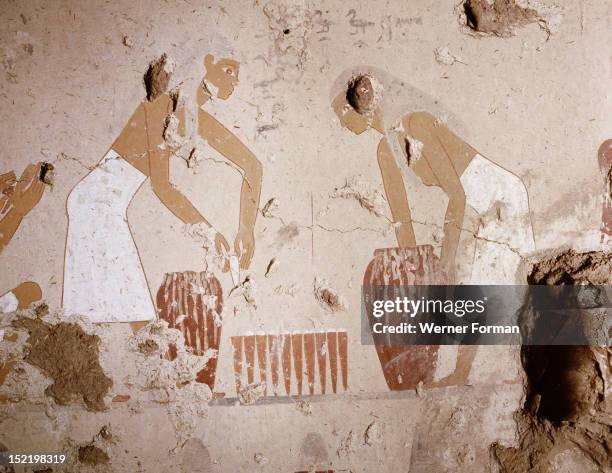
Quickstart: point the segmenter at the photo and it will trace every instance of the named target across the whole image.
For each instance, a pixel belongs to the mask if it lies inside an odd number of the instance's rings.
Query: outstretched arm
[[[240,258],[240,265],[243,270],[248,268],[254,253],[254,227],[259,205],[262,177],[262,165],[252,152],[231,132],[204,110],[199,111],[199,133],[212,147],[242,170],[243,178],[241,190],[239,228],[234,247],[236,253]]]
[[[446,269],[449,280],[449,284],[454,284],[455,280],[455,261],[460,239],[461,230],[464,218],[466,200],[463,188],[459,187],[454,190],[449,198],[449,202],[445,216],[444,231],[444,238],[441,251],[441,261]]]
[[[396,224],[395,231],[399,247],[411,247],[416,246],[416,240],[412,224],[410,209],[401,172],[386,138],[382,138],[379,144],[377,153],[378,157],[378,162],[382,175],[385,192],[392,214],[393,220]]]
[[[432,115],[425,113],[413,113],[409,119],[408,128],[410,135],[423,143],[422,157],[426,162],[438,185],[445,191],[449,200],[446,212],[443,230],[444,234],[441,252],[441,261],[449,279],[449,284],[454,284],[455,276],[455,259],[460,240],[461,231],[464,219],[466,200],[465,194],[457,171],[454,166],[454,156],[450,155],[439,136],[441,132],[446,131],[446,126],[438,123]]]
[[[169,161],[173,151],[164,141],[165,119],[172,110],[172,101],[167,93],[151,103],[147,102],[143,104],[146,117],[146,125],[148,143],[149,171],[153,191],[163,204],[178,218],[185,224],[193,224],[204,223],[211,228],[211,225],[195,207],[188,198],[181,193],[170,181]],[[223,235],[217,234],[215,241],[217,251],[221,253],[223,249],[228,252],[229,246]],[[182,136],[184,135],[184,109],[175,112],[179,121],[178,133]]]
[[[152,188],[155,194],[170,211],[185,224],[208,223],[201,214],[183,194],[170,182],[169,165],[172,150],[165,142],[164,138],[165,122],[166,118],[172,110],[172,102],[167,93],[150,103],[148,102],[143,103],[144,111],[146,116],[147,150],[149,161],[149,169]],[[178,112],[179,123],[184,124],[182,113]]]

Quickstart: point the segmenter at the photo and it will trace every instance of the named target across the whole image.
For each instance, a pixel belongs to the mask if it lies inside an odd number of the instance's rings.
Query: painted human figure
[[[205,110],[204,105],[214,98],[226,100],[231,96],[238,81],[239,63],[233,59],[222,58],[215,62],[213,56],[209,54],[203,59],[206,73],[196,93],[196,99],[198,107],[198,133],[208,144],[242,170],[243,178],[241,190],[239,226],[234,243],[234,251],[239,259],[239,264],[242,269],[249,269],[255,247],[253,232],[259,204],[262,176],[262,168],[260,163],[252,152],[230,131]],[[212,390],[215,382],[218,350],[221,338],[221,314],[223,306],[223,296],[220,283],[212,273],[184,271],[186,272],[166,274],[164,281],[158,291],[156,301],[160,317],[168,322],[169,326],[181,330],[184,335],[185,344],[197,355],[205,355],[207,351],[207,362],[197,377],[197,381],[208,384]],[[228,251],[229,247],[225,240],[221,240],[222,250]],[[174,356],[171,349],[170,358]]]
[[[213,88],[217,89],[216,98],[226,101],[232,94],[239,78],[239,63],[232,59],[222,58],[215,62],[213,55],[209,54],[203,59],[206,73],[196,95],[198,107],[198,133],[203,138],[217,151],[242,170],[243,176],[240,201],[240,215],[238,232],[234,242],[234,252],[239,257],[241,269],[248,269],[255,250],[254,232],[253,232],[259,205],[262,177],[262,165],[253,153],[227,128],[206,111],[205,105],[213,98]]]
[[[40,176],[45,163],[29,164],[17,181],[14,171],[0,175],[0,254],[11,240],[25,216],[36,206],[43,196],[45,185]],[[7,312],[28,307],[32,303],[42,298],[42,292],[38,284],[31,282],[25,282],[0,296],[0,312]]]
[[[186,224],[210,224],[193,204],[170,181],[169,162],[174,150],[165,140],[165,131],[172,113],[178,120],[178,134],[184,135],[184,110],[177,107],[174,97],[166,90],[154,90],[138,107],[112,146],[95,168],[77,184],[68,197],[67,208],[69,223],[66,247],[63,295],[63,307],[66,312],[85,315],[93,322],[129,322],[135,330],[157,316],[135,243],[127,219],[127,209],[134,195],[148,178],[155,194],[169,211]],[[260,179],[253,178],[249,161],[228,152],[227,157],[240,168],[251,185],[245,195],[244,186],[241,199],[258,205]],[[248,240],[255,219],[244,218],[241,211],[242,232],[236,240],[243,249],[242,262],[245,267],[249,265],[253,246]],[[216,249],[220,254],[229,250],[229,245],[223,236],[217,232],[215,239]],[[167,71],[166,56],[162,57],[150,66]],[[232,83],[231,75],[225,74],[225,82],[220,75],[219,84]]]
[[[394,222],[398,248],[377,250],[364,278],[364,286],[389,285],[395,286],[456,284],[455,264],[467,204],[480,215],[480,225],[475,235],[476,245],[469,284],[495,284],[512,283],[521,257],[515,253],[532,251],[534,246],[526,189],[518,177],[485,158],[441,121],[425,110],[438,108],[437,103],[403,82],[388,78],[383,71],[366,67],[344,72],[332,93],[332,106],[342,126],[358,135],[372,129],[381,135],[377,155],[386,194]],[[439,260],[430,245],[417,245],[407,193],[398,163],[399,159],[405,159],[424,185],[440,187],[449,198],[443,228],[444,234]],[[377,350],[388,385],[392,390],[413,389],[419,381],[432,385],[437,356],[438,346],[387,346],[378,344]],[[455,372],[439,381],[438,385],[466,383],[476,351],[475,347],[460,346]],[[402,104],[401,96],[409,93],[406,106]]]

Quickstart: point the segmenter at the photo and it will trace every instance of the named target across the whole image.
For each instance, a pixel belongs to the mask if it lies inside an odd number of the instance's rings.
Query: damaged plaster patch
[[[306,5],[300,2],[282,2],[273,0],[266,3],[263,8],[263,12],[267,19],[272,45],[268,54],[270,60],[275,62],[279,66],[276,70],[277,76],[287,80],[294,80],[300,78],[309,57],[308,46],[315,27],[319,33],[329,29],[329,25],[320,10],[311,11]]]
[[[254,309],[258,308],[257,307],[257,301],[256,297],[257,291],[256,284],[250,276],[246,276],[246,278],[239,284],[232,289],[229,294],[230,296],[233,294],[238,294],[242,295],[246,303]]]
[[[571,421],[582,418],[589,413],[597,410],[604,397],[604,386],[611,381],[605,379],[609,374],[604,363],[600,365],[598,360],[608,358],[605,347],[589,346],[523,346],[522,351],[523,363],[528,382],[526,404],[531,413],[552,422]],[[595,251],[579,252],[572,249],[543,257],[533,264],[527,278],[528,283],[532,285],[579,285],[584,288],[587,284],[604,286],[612,284],[612,252]],[[531,310],[531,304],[527,303],[523,308],[521,317],[524,332],[555,329],[555,321],[547,320],[537,311]],[[586,290],[581,293],[579,305],[588,301],[596,293]]]
[[[375,422],[369,424],[364,433],[364,441],[366,445],[371,446],[383,443],[383,438],[381,430],[379,424]]]
[[[98,447],[94,445],[90,444],[90,445],[81,446],[78,450],[78,456],[79,462],[92,466],[109,463],[110,461],[109,455],[105,451]]]
[[[536,23],[549,35],[554,33],[561,21],[561,11],[559,7],[543,5],[536,1],[528,0],[466,0],[462,5],[462,11],[460,11],[460,20],[472,33],[502,37],[512,37],[515,33],[515,28],[525,26],[532,23]]]
[[[41,318],[46,317],[49,313],[49,307],[46,303],[42,303],[37,305],[34,309],[34,313],[37,318]]]
[[[174,113],[170,113],[166,118],[164,131],[163,132],[163,137],[165,142],[170,148],[175,149],[179,148],[182,144],[182,138],[179,132],[179,121],[177,117]]]
[[[109,425],[104,425],[89,443],[79,445],[74,443],[71,439],[67,439],[69,445],[65,445],[71,456],[75,456],[79,463],[86,465],[93,468],[97,471],[100,466],[109,464],[111,460],[110,450],[111,445],[115,443],[117,439],[110,430]],[[73,467],[78,467],[71,461]],[[102,471],[106,471],[105,467]]]
[[[312,408],[311,404],[307,401],[301,400],[296,403],[296,409],[303,414],[303,415],[308,416],[312,415]]]
[[[5,341],[12,339],[11,343],[0,343],[0,406],[7,403],[13,403],[39,396],[41,390],[31,387],[34,385],[47,387],[51,381],[38,369],[22,360],[24,355],[24,346],[28,336],[24,331],[15,330],[11,323],[21,315],[22,310],[16,312],[4,312],[0,318],[0,328],[9,330],[12,335],[5,335]],[[0,410],[0,422],[7,412]],[[26,313],[32,313],[32,309],[28,309]],[[54,403],[48,398],[49,405]]]
[[[270,277],[273,273],[277,271],[279,264],[277,259],[276,258],[272,258],[269,262],[267,267],[266,269],[265,276],[266,278]]]
[[[339,458],[349,457],[348,456],[355,451],[354,445],[356,438],[354,431],[350,430],[346,437],[342,439],[340,445],[337,450],[336,453]]]
[[[53,325],[38,320],[22,317],[13,322],[13,327],[26,329],[29,333],[28,343],[30,347],[24,361],[39,368],[54,381],[44,392],[59,404],[65,405],[71,403],[74,397],[82,397],[88,409],[98,411],[105,409],[104,397],[113,384],[112,380],[106,376],[100,365],[99,358],[99,348],[100,340],[98,336],[87,334],[79,324],[61,322]]]
[[[434,50],[434,56],[437,63],[444,65],[452,65],[456,62],[461,62],[460,58],[452,54],[448,47],[444,46],[445,47],[439,47]]]
[[[40,167],[40,171],[39,176],[40,181],[46,184],[51,186],[54,184],[55,176],[55,168],[52,164],[47,162],[43,162]]]
[[[528,378],[527,397],[526,402],[530,411],[539,417],[552,422],[573,421],[578,420],[600,408],[604,398],[604,382],[595,351],[600,349],[584,346],[524,346],[522,354],[524,367]]]
[[[159,352],[159,346],[155,341],[151,339],[148,339],[142,342],[139,342],[138,347],[139,351],[145,355],[146,356],[151,356]]]
[[[180,445],[192,435],[198,422],[207,416],[208,402],[213,398],[208,384],[196,382],[198,372],[202,370],[210,357],[194,355],[188,352],[184,344],[183,334],[178,330],[169,328],[166,320],[155,320],[137,332],[129,341],[129,348],[136,353],[142,353],[143,359],[137,360],[138,373],[127,377],[125,384],[138,390],[138,396],[150,401],[162,404],[166,406]],[[161,355],[168,352],[171,346],[177,355],[171,360]],[[143,353],[144,346],[146,351],[160,356],[148,356]]]
[[[331,287],[329,281],[323,278],[316,277],[313,284],[315,297],[323,307],[332,312],[344,310],[348,309],[348,304],[345,298],[338,294],[338,293],[335,289]]]
[[[131,48],[134,46],[135,42],[133,38],[131,36],[127,35],[124,34],[122,37],[122,44],[127,47],[130,48]]]
[[[242,405],[252,405],[265,395],[266,387],[266,383],[252,383],[240,389],[239,394],[239,400]]]
[[[539,346],[523,346],[521,352],[522,363],[526,375],[525,404],[516,415],[518,431],[520,435],[518,448],[511,448],[493,444],[491,450],[499,465],[501,473],[512,473],[526,471],[537,473],[546,473],[557,470],[550,467],[570,455],[576,471],[607,471],[612,445],[612,424],[609,410],[605,398],[606,388],[610,383],[609,360],[612,354],[610,347],[600,346],[577,346],[543,345]],[[612,256],[610,252],[593,251],[580,253],[571,249],[546,256],[533,263],[527,279],[530,285],[610,285],[612,281]],[[550,330],[552,321],[537,315],[537,311],[530,310],[530,304],[525,304],[520,317],[531,330]]]
[[[175,61],[165,53],[160,57],[150,63],[147,71],[144,76],[144,81],[148,100],[153,101],[161,95],[167,92],[172,74],[175,68]]]
[[[343,187],[336,188],[330,196],[332,198],[352,199],[357,201],[361,207],[367,210],[378,217],[383,216],[386,208],[386,199],[380,190],[362,181],[353,178],[347,181]]]
[[[1,362],[0,363],[0,386],[2,386],[7,378],[8,375],[15,364],[15,360],[9,359],[6,360]]]
[[[267,218],[273,218],[277,216],[276,213],[278,211],[279,207],[279,201],[277,198],[273,197],[268,200],[262,209],[262,215]]]
[[[350,80],[347,86],[347,101],[355,111],[362,115],[367,115],[372,113],[378,106],[382,97],[383,89],[383,85],[375,78],[369,75],[358,75]]]
[[[183,227],[183,234],[187,236],[195,242],[200,244],[205,251],[204,256],[204,264],[208,271],[214,268],[221,270],[224,268],[224,259],[223,255],[218,254],[215,247],[215,238],[217,233],[214,228],[203,222],[195,224],[185,224]]]
[[[609,465],[609,453],[612,448],[612,443],[610,433],[610,426],[603,423],[594,418],[577,423],[566,423],[556,426],[548,421],[535,418],[525,413],[521,413],[516,416],[520,435],[519,448],[509,448],[496,444],[492,444],[492,452],[499,465],[499,473],[522,473],[527,471],[535,473],[547,473],[554,471],[549,466],[559,457],[570,451],[574,450],[579,463],[587,467],[595,463],[598,469],[579,468],[574,471],[593,471],[604,472]]]
[[[408,165],[410,165],[417,161],[421,159],[422,155],[423,143],[420,141],[406,134],[406,153]]]
[[[257,464],[264,465],[268,463],[268,460],[263,453],[259,453],[259,452],[254,454],[254,459]]]
[[[529,284],[545,284],[549,285],[568,284],[583,284],[606,285],[612,284],[612,252],[593,251],[587,252],[580,252],[570,249],[539,260],[533,264],[527,279]]]

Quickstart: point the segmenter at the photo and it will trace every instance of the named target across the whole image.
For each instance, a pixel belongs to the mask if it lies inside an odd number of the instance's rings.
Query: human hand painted
[[[15,173],[12,171],[0,175],[0,193],[5,195],[9,195],[17,181]]]
[[[255,248],[255,244],[253,230],[252,228],[248,228],[241,226],[236,237],[234,244],[234,250],[240,261],[240,269],[248,269],[251,263]]]

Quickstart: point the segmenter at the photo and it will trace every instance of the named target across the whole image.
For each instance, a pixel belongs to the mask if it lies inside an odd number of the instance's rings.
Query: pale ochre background
[[[236,297],[228,300],[218,376],[220,391],[233,389],[229,336],[248,332],[342,328],[350,331],[349,382],[352,393],[387,391],[374,349],[359,345],[359,294],[362,275],[374,249],[396,245],[386,221],[358,207],[356,202],[329,198],[331,193],[349,179],[357,178],[383,190],[375,155],[378,138],[371,131],[358,137],[341,128],[329,105],[329,87],[342,70],[361,63],[379,67],[435,97],[466,126],[463,138],[491,160],[520,176],[527,187],[538,251],[568,245],[592,249],[599,241],[601,179],[595,155],[600,143],[612,135],[610,96],[610,11],[606,1],[564,1],[562,24],[550,39],[536,24],[521,28],[513,38],[475,38],[462,32],[453,1],[370,2],[287,2],[300,12],[309,11],[313,25],[304,42],[296,39],[309,28],[292,21],[285,26],[293,31],[275,48],[279,27],[263,15],[264,2],[111,1],[5,2],[0,17],[0,115],[1,131],[0,170],[21,172],[28,163],[46,159],[56,166],[56,182],[25,220],[0,259],[0,293],[28,279],[39,283],[51,308],[60,306],[66,222],[65,201],[70,190],[103,156],[143,96],[142,75],[149,61],[166,51],[177,63],[173,84],[179,85],[189,101],[201,76],[210,38],[224,37],[241,63],[240,83],[228,102],[213,102],[214,115],[239,136],[262,162],[264,172],[261,205],[274,196],[279,202],[278,219],[257,218],[256,252],[249,272],[257,284],[258,311],[249,311]],[[166,272],[203,269],[201,248],[183,234],[181,223],[162,206],[146,183],[133,201],[128,214],[153,297]],[[176,158],[171,167],[173,182],[186,193],[209,220],[233,242],[238,221],[240,176],[232,167],[207,160],[195,174]],[[446,204],[443,192],[424,187],[404,168],[414,219],[434,225],[415,225],[419,243],[436,243]],[[204,432],[219,415],[227,430],[236,429],[248,417],[259,432],[285,432],[294,413],[271,405],[252,417],[212,411],[209,424],[201,424]],[[325,428],[331,445],[339,440],[331,433],[336,421],[343,422],[360,408],[354,422],[367,424],[372,408],[344,401],[321,409],[312,422]],[[207,434],[208,443],[228,450],[214,453],[226,471],[248,471],[254,451],[224,434],[223,440]],[[349,310],[330,315],[314,299],[312,287],[314,276],[327,278],[348,301]],[[519,401],[521,388],[515,384],[511,395],[498,386],[489,393],[493,418],[509,420]],[[509,355],[495,368],[482,363],[477,382],[488,386],[517,379],[517,369]],[[462,61],[448,67],[435,62],[434,48],[446,46]],[[276,472],[294,454],[278,444],[268,469]],[[298,226],[298,236],[280,246],[277,235],[284,224]],[[373,24],[362,33],[349,25],[348,9]],[[400,401],[409,425],[418,412],[418,399]],[[508,424],[482,438],[512,438],[512,426]],[[74,437],[87,437],[96,422],[89,429],[66,424]],[[277,295],[274,288],[300,285],[295,296]],[[272,257],[278,260],[280,269],[269,278],[263,276]],[[136,429],[136,445],[147,445],[146,438]],[[281,49],[304,46],[301,56]],[[368,471],[363,463],[355,462],[353,471]],[[135,43],[130,48],[123,44],[124,34]],[[230,289],[230,278],[223,276],[224,291]],[[297,427],[296,437],[314,426]],[[120,366],[107,352],[108,366]],[[394,409],[382,401],[376,405],[382,410]],[[151,409],[145,414],[164,424]],[[239,316],[232,315],[233,306],[242,307]],[[258,132],[265,125],[275,125],[273,130]],[[120,423],[118,412],[107,414]],[[210,150],[209,157],[223,159]]]

